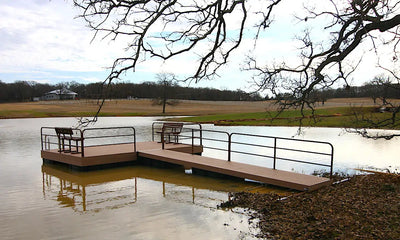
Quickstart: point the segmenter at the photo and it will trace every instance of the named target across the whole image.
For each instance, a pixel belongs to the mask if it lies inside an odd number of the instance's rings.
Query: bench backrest
[[[163,123],[163,132],[171,132],[175,134],[179,134],[182,130],[183,126],[183,123]]]
[[[61,134],[64,135],[73,135],[73,131],[72,128],[55,128],[55,129],[57,136],[60,136]]]

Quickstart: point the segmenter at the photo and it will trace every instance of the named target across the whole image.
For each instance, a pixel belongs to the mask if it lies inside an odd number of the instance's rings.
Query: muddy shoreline
[[[400,239],[400,174],[375,173],[371,174],[354,176],[344,181],[315,191],[292,195],[286,198],[276,194],[236,193],[230,201],[224,203],[219,207],[240,207],[252,209],[250,219],[259,218],[258,225],[261,233],[256,237],[271,239],[386,239]]]

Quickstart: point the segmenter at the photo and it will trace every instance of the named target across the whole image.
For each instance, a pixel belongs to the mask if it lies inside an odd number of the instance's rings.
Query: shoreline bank
[[[250,219],[259,218],[257,225],[261,232],[257,237],[271,239],[396,239],[400,238],[400,213],[400,174],[375,173],[364,175],[358,175],[351,177],[346,181],[328,186],[312,192],[297,194],[284,198],[275,194],[236,193],[231,201],[226,202],[220,207],[241,207],[254,210],[250,215]]]

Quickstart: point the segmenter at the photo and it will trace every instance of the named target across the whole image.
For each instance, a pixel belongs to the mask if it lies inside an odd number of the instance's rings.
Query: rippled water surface
[[[73,126],[76,120],[72,118],[54,118],[52,119],[20,119],[0,120],[0,239],[253,239],[255,231],[248,223],[248,218],[240,209],[228,210],[216,209],[217,204],[227,200],[230,192],[245,190],[264,192],[281,190],[266,187],[253,183],[191,175],[185,175],[181,169],[165,169],[136,166],[86,172],[76,172],[64,167],[43,164],[40,155],[40,126]],[[340,129],[308,129],[304,138],[331,142],[335,147],[335,170],[343,170],[361,167],[395,168],[399,166],[396,154],[399,140],[388,141],[382,140],[376,141],[368,140],[352,135],[339,136]],[[156,118],[102,118],[96,126],[132,126],[136,128],[138,141],[149,141],[151,137],[151,124]],[[204,128],[232,132],[238,132],[289,137],[296,133],[297,128],[261,127],[216,127],[209,125]],[[317,169],[308,167],[286,165],[282,163],[281,167],[301,172],[309,172]],[[203,154],[223,158],[226,154],[208,150]],[[253,159],[234,156],[237,161],[248,162]],[[270,162],[261,160],[255,164],[268,166]]]

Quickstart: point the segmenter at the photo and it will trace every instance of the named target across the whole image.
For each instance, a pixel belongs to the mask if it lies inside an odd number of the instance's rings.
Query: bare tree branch
[[[284,0],[248,0],[163,0],[73,0],[74,4],[82,10],[81,16],[95,32],[94,38],[117,40],[121,39],[129,41],[126,48],[127,56],[116,59],[110,69],[110,73],[104,82],[105,88],[113,81],[129,70],[135,70],[140,62],[150,58],[154,58],[169,61],[182,55],[197,56],[192,73],[183,79],[197,82],[202,79],[213,79],[218,75],[220,68],[230,61],[233,52],[243,45],[243,38],[249,39],[248,32],[252,32],[256,44],[262,32],[267,31],[272,24],[275,10]],[[261,63],[256,57],[249,57],[245,69],[254,73],[254,79],[259,91],[267,90],[280,99],[280,109],[297,108],[305,118],[305,110],[310,110],[314,115],[317,99],[314,93],[335,86],[350,86],[352,73],[363,63],[363,57],[359,50],[374,51],[379,62],[384,63],[388,56],[381,56],[381,48],[393,47],[392,63],[397,61],[400,38],[400,5],[398,1],[390,0],[326,0],[329,4],[319,4],[319,8],[308,3],[305,7],[305,15],[295,17],[308,26],[318,26],[318,35],[312,34],[312,27],[304,31],[301,37],[296,38],[301,44],[299,50],[299,60],[295,65],[286,60],[280,63],[275,62]],[[395,126],[385,125],[386,121],[381,122],[367,121],[365,117],[355,115],[358,120],[370,126]],[[381,66],[398,79],[397,70],[386,66]],[[397,109],[387,121],[397,122]],[[263,7],[249,13],[251,4]],[[249,16],[255,16],[257,22],[249,22]],[[360,55],[354,60],[354,54]],[[325,34],[325,38],[318,36]],[[396,109],[396,105],[390,109]]]
[[[318,12],[312,8],[307,8],[307,17],[296,17],[306,22],[315,21],[325,18],[331,19],[330,23],[323,27],[322,31],[329,31],[331,38],[329,45],[325,41],[319,44],[317,40],[313,40],[309,31],[305,30],[302,37],[298,38],[302,45],[299,49],[300,64],[291,66],[284,62],[260,66],[257,59],[249,58],[246,69],[255,72],[254,79],[260,90],[269,90],[275,95],[281,95],[286,96],[279,101],[282,110],[290,108],[300,109],[304,117],[304,111],[310,109],[314,114],[316,100],[313,96],[313,91],[326,89],[335,84],[340,86],[340,82],[349,85],[349,77],[362,62],[362,56],[359,57],[358,63],[352,66],[345,66],[344,62],[355,50],[360,48],[367,38],[371,39],[372,48],[378,54],[378,49],[389,42],[376,44],[374,35],[378,33],[387,33],[392,35],[390,42],[395,42],[395,56],[397,56],[397,45],[399,38],[398,29],[400,25],[400,14],[398,14],[398,3],[393,1],[365,0],[355,0],[347,2],[331,0],[332,10]],[[377,126],[384,127],[386,122],[396,121],[397,111],[393,111],[393,116],[383,122],[378,123],[373,121],[368,122],[368,126],[373,127]],[[367,123],[365,117],[357,120]]]

